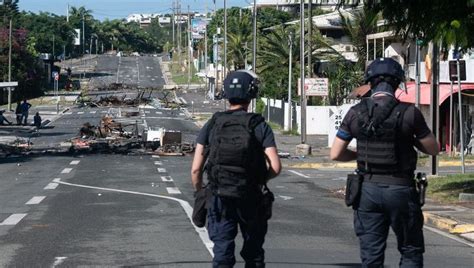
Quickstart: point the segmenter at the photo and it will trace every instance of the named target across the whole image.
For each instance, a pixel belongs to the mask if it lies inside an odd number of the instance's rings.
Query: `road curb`
[[[425,224],[432,226],[438,229],[446,231],[452,234],[464,234],[474,232],[474,224],[470,224],[458,223],[458,222],[448,218],[433,214],[428,212],[424,212],[423,215]]]
[[[344,162],[340,163],[328,162],[309,162],[305,163],[299,163],[288,165],[292,168],[311,169],[334,168],[354,168],[354,170],[357,166],[358,165],[354,162]],[[440,161],[439,163],[439,167],[451,167],[460,166],[459,162],[456,161]],[[474,166],[474,162],[472,163],[468,162],[470,163],[466,163],[466,166]],[[452,163],[457,162],[457,166]]]

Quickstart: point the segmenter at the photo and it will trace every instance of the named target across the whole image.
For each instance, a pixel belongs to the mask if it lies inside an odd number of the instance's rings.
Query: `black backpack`
[[[215,114],[211,119],[209,127],[210,132],[210,137],[209,144],[206,148],[207,159],[206,169],[211,187],[212,191],[217,195],[221,197],[237,199],[242,199],[256,193],[259,185],[264,185],[267,171],[264,150],[261,143],[256,139],[254,131],[256,126],[265,120],[261,115],[252,113],[236,114],[229,112],[221,112]]]

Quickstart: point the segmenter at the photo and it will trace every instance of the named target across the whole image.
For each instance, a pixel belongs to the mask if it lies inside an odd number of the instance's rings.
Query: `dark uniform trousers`
[[[354,224],[356,235],[359,237],[362,263],[362,267],[383,267],[384,255],[389,228],[391,226],[397,238],[398,249],[401,254],[400,267],[423,267],[424,240],[422,231],[423,223],[423,218],[418,196],[415,187],[368,182],[363,182],[359,205],[354,211]]]
[[[233,267],[236,261],[234,252],[235,250],[235,244],[234,240],[238,232],[238,226],[240,226],[243,242],[243,247],[240,253],[245,262],[245,268],[256,268],[265,267],[264,258],[264,251],[263,247],[265,236],[267,232],[267,221],[260,216],[259,208],[253,200],[243,202],[231,201],[227,199],[224,200],[216,196],[213,196],[208,211],[208,230],[209,236],[214,245],[213,250],[214,254],[213,263],[214,268],[222,268]]]

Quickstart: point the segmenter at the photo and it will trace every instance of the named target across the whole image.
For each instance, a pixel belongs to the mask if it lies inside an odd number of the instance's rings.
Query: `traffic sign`
[[[0,82],[0,87],[14,87],[18,86],[18,82]]]
[[[328,91],[329,83],[328,78],[305,78],[305,83],[304,88],[305,86],[305,92],[306,96],[326,96],[328,95]],[[298,94],[301,95],[300,83],[299,81],[298,84]]]
[[[54,80],[58,81],[59,79],[59,73],[55,71],[53,73],[52,71],[52,76],[54,79]]]
[[[457,66],[457,62],[456,60],[453,60],[449,61],[449,75],[450,81],[458,81]],[[465,81],[466,79],[466,64],[464,60],[459,60],[460,74],[460,81]]]

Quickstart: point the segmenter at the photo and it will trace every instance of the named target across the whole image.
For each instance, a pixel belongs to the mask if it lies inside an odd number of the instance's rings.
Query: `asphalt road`
[[[189,172],[192,156],[176,157],[155,157],[143,154],[76,154],[76,155],[21,157],[2,160],[0,167],[2,174],[0,185],[0,266],[25,267],[130,266],[169,267],[210,267],[210,245],[204,229],[196,229],[189,220],[193,194]],[[359,267],[358,242],[352,227],[352,213],[333,192],[343,184],[344,170],[284,170],[281,175],[269,183],[276,196],[274,211],[265,245],[268,267]],[[474,267],[472,247],[444,235],[425,230],[426,249],[425,267]],[[35,144],[53,145],[76,135],[81,124],[88,122],[97,124],[103,114],[114,112],[107,108],[75,107],[52,123],[53,128],[42,130],[41,135],[32,139]],[[194,141],[199,128],[180,110],[172,110],[155,107],[143,107],[136,118],[124,118],[123,120],[137,121],[140,127],[160,127],[182,131],[184,141]],[[120,75],[134,82],[140,72],[140,85],[159,86],[162,81],[157,58],[149,57],[122,58]],[[386,267],[394,267],[399,264],[395,238],[391,234],[387,248]],[[104,66],[103,73],[117,72],[117,58],[110,57],[103,59],[98,57],[98,66]],[[200,104],[209,112],[220,109],[221,103],[208,102]],[[191,91],[181,96],[189,102],[194,98]],[[243,267],[242,260],[238,256],[238,267]],[[113,75],[96,76],[111,79]],[[242,244],[239,236],[237,248]]]

